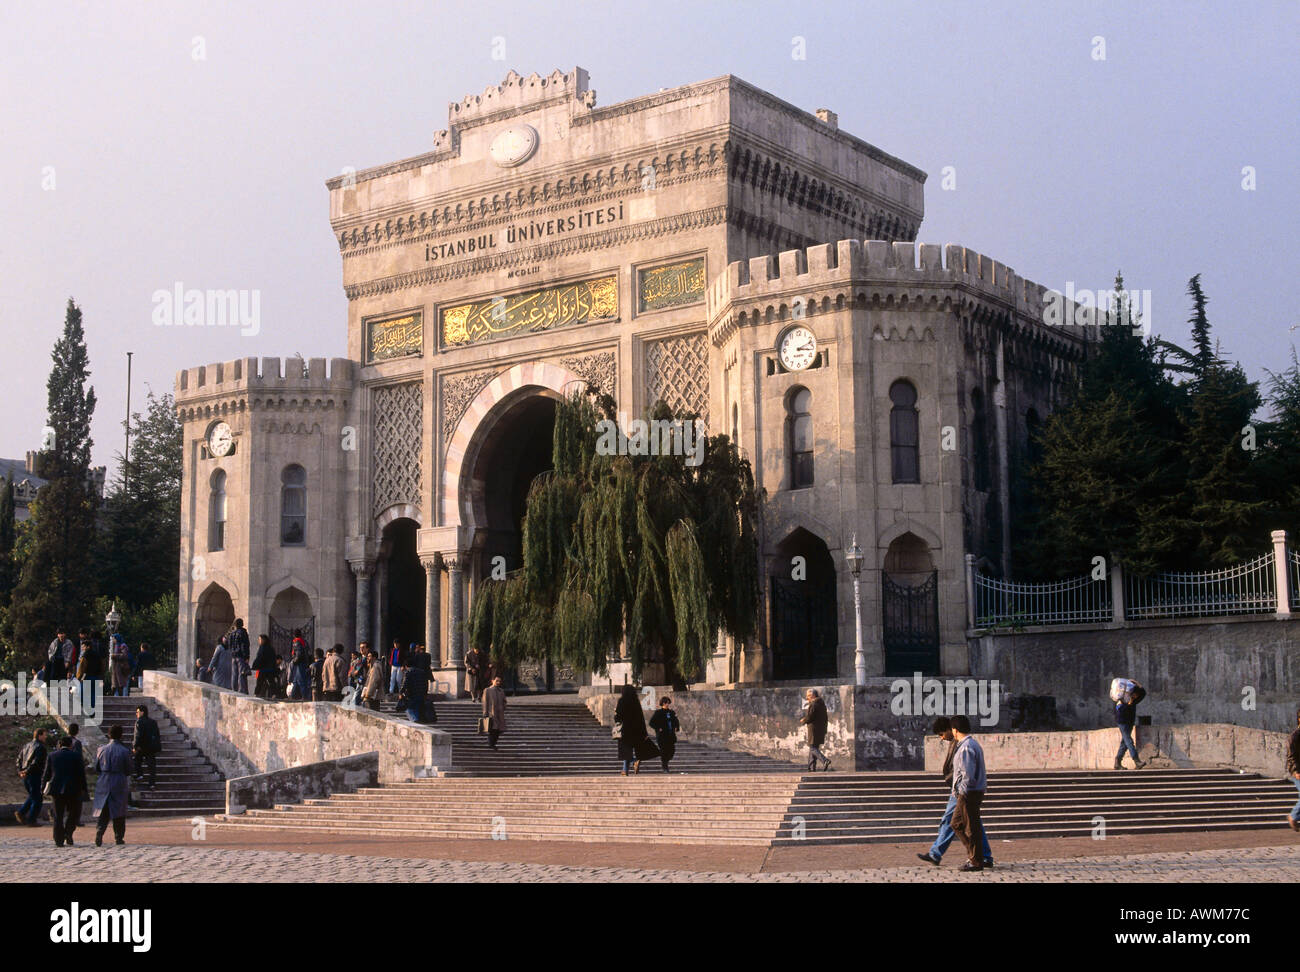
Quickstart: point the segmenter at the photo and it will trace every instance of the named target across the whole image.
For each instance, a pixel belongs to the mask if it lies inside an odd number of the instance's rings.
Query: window
[[[208,549],[212,552],[224,550],[224,529],[227,517],[226,472],[218,468],[213,474],[210,481],[211,490],[209,508],[209,538]]]
[[[305,544],[306,510],[306,473],[302,466],[294,464],[285,468],[282,473],[281,512],[281,546],[299,546]]]
[[[988,491],[990,487],[989,474],[989,449],[986,417],[982,392],[977,388],[971,392],[972,413],[971,426],[971,447],[972,451],[974,488],[979,491]]]
[[[893,406],[890,413],[890,434],[892,469],[892,482],[897,483],[919,483],[919,424],[916,406],[917,393],[910,381],[898,380],[890,387],[889,394]]]
[[[812,419],[810,412],[811,392],[805,388],[797,387],[792,389],[788,397],[789,454],[791,458],[790,489],[810,488],[814,482],[814,463],[813,459],[814,437]]]

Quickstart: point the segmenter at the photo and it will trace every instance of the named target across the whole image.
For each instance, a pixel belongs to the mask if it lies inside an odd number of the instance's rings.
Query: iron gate
[[[772,576],[772,623],[773,679],[778,681],[812,678],[834,678],[837,674],[837,627],[834,586]]]
[[[929,675],[939,674],[939,633],[937,587],[937,571],[931,571],[927,579],[918,585],[899,584],[882,571],[882,610],[886,676],[908,676],[918,672]]]
[[[269,639],[276,655],[288,662],[291,657],[291,648],[294,629],[301,629],[303,638],[309,647],[315,649],[314,632],[315,618],[313,617],[304,622],[299,622],[290,627],[283,626],[273,618],[269,618],[270,627]]]

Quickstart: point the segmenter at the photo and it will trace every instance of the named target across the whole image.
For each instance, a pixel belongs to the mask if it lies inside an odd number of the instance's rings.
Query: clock
[[[778,340],[778,356],[783,367],[789,371],[800,371],[809,367],[815,360],[817,353],[816,340],[810,329],[802,325],[798,325],[787,330]]]
[[[233,433],[229,425],[224,422],[219,422],[210,429],[207,441],[208,450],[214,456],[220,458],[229,454],[233,446]]]
[[[531,125],[521,124],[503,130],[494,137],[489,148],[489,155],[496,164],[503,167],[512,167],[517,166],[528,160],[536,151],[539,141],[539,133]]]

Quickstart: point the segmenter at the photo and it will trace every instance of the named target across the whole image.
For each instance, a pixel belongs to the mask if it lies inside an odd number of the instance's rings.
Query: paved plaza
[[[1200,883],[1300,883],[1300,844],[1012,860],[982,874],[960,874],[955,857],[943,868],[918,865],[811,870],[770,869],[772,862],[737,870],[598,866],[497,860],[457,860],[211,846],[204,844],[132,844],[94,848],[91,834],[79,834],[81,841],[75,848],[58,849],[42,834],[7,834],[0,842],[0,881],[41,883],[54,881],[105,882],[255,883],[268,881],[302,883],[386,882],[581,883],[666,881],[700,883],[898,882],[903,883],[1031,883],[1036,882],[1113,883],[1119,873],[1125,882]],[[538,848],[520,847],[522,857]],[[508,857],[508,849],[499,846],[500,858]]]

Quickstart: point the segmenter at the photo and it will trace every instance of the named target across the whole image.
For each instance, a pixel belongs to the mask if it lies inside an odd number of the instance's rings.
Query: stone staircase
[[[143,783],[132,781],[131,789],[132,805],[131,816],[150,815],[206,815],[223,811],[225,807],[225,778],[185,734],[161,704],[152,697],[133,695],[128,697],[106,696],[103,700],[103,722],[101,728],[105,735],[112,725],[119,724],[123,729],[122,742],[130,748],[133,744],[136,705],[144,704],[158,724],[162,741],[162,752],[157,758],[157,787],[151,790]]]
[[[1104,818],[1106,836],[1278,828],[1295,801],[1295,788],[1285,781],[1226,769],[1171,769],[1134,771],[992,772],[982,814],[991,839],[1092,836],[1097,817]],[[796,790],[787,813],[773,841],[775,845],[933,841],[948,791],[935,774],[882,773],[805,776]]]
[[[476,730],[482,706],[469,700],[435,702],[438,720],[434,727],[451,734],[453,767],[442,768],[447,776],[522,777],[616,774],[622,769],[610,728],[602,725],[577,697],[546,696],[508,699],[506,714],[507,731],[500,737],[496,752],[488,748],[488,738]],[[672,774],[763,773],[789,774],[803,770],[805,765],[683,741],[679,742],[671,766]],[[658,759],[643,763],[640,775],[663,775]],[[405,719],[389,702],[380,709]]]

